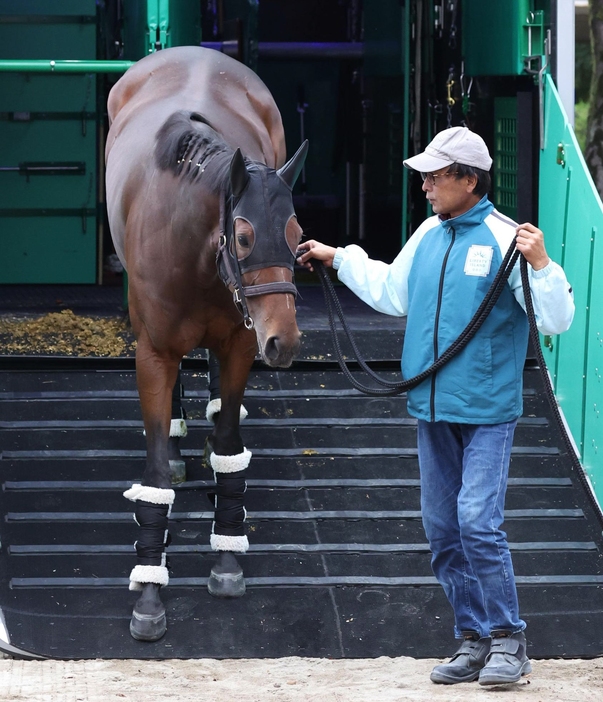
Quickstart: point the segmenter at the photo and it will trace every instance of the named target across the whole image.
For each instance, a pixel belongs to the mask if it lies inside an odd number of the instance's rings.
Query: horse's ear
[[[241,150],[238,147],[232,158],[230,166],[230,176],[232,193],[235,197],[239,197],[245,188],[249,180],[249,176]]]
[[[288,186],[292,190],[297,179],[303,168],[307,154],[309,146],[308,140],[305,140],[292,158],[277,171],[277,173]]]

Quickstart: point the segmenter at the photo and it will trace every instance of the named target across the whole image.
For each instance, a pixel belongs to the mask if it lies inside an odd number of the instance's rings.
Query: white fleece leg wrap
[[[171,419],[170,425],[169,438],[179,437],[181,438],[187,436],[187,427],[185,419]]]
[[[210,463],[212,468],[215,473],[227,473],[238,472],[247,468],[250,462],[252,455],[245,447],[242,453],[234,455],[219,455],[212,452],[210,456]]]
[[[185,419],[171,419],[170,422],[169,438],[179,437],[181,438],[187,436],[187,427]],[[146,436],[146,430],[143,429],[143,435]]]
[[[166,566],[166,554],[162,553],[162,565],[136,565],[131,572],[129,589],[136,591],[141,590],[144,583],[154,583],[163,586],[167,586],[169,582],[169,572]],[[175,497],[175,491],[172,489],[165,489],[146,486],[139,484],[133,484],[132,487],[123,493],[126,498],[134,502],[141,501],[159,505],[168,505],[168,510],[167,517],[169,518]],[[165,539],[167,539],[167,530],[165,533]],[[134,518],[136,522],[136,514]]]
[[[138,591],[143,589],[143,584],[152,583],[163,586],[167,586],[169,582],[169,572],[165,565],[158,566],[144,565],[136,565],[131,572],[130,579],[129,590],[134,591]]]
[[[215,415],[221,411],[221,398],[217,398],[209,401],[206,408],[206,417],[207,421],[213,423]],[[240,410],[239,421],[243,421],[248,415],[246,408],[241,404]]]
[[[172,489],[165,489],[146,486],[139,484],[132,484],[134,485],[123,493],[124,497],[134,502],[139,500],[155,504],[173,505],[175,497],[175,491]]]
[[[210,545],[213,551],[227,551],[239,553],[245,553],[249,547],[248,537],[246,535],[242,536],[237,536],[221,535],[212,533],[210,536]]]
[[[223,474],[239,472],[246,469],[250,462],[252,455],[245,447],[242,453],[234,455],[220,455],[212,452],[210,456],[210,463],[214,472],[216,483],[218,479],[216,474],[221,473]],[[215,525],[215,520],[212,526],[212,533],[210,537],[210,545],[213,550],[218,551],[228,551],[240,553],[246,552],[249,548],[249,544],[247,535],[237,536],[218,534],[214,533]]]

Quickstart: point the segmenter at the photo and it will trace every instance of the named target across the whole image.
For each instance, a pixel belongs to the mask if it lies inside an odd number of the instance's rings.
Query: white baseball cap
[[[477,134],[464,127],[452,127],[438,133],[426,148],[424,152],[404,160],[404,166],[411,169],[425,173],[433,172],[452,164],[457,163],[489,171],[492,165],[492,160],[484,140]]]

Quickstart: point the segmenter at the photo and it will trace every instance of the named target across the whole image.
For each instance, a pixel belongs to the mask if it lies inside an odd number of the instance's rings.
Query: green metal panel
[[[124,29],[124,57],[131,60],[138,60],[147,54],[163,48],[187,45],[199,45],[201,41],[201,13],[199,0],[127,0],[123,7]]]
[[[603,369],[603,279],[599,272],[603,270],[603,245],[600,238],[603,227],[603,205],[589,174],[571,126],[568,122],[552,79],[547,75],[545,89],[544,149],[540,153],[539,227],[545,232],[547,249],[551,258],[562,264],[574,289],[576,308],[575,319],[569,331],[560,336],[545,340],[545,357],[554,382],[556,395],[600,504],[603,504],[603,425],[599,414],[603,400],[601,376]]]
[[[517,220],[517,98],[496,98],[494,102],[495,114],[494,177],[494,204],[502,212],[513,219]]]
[[[97,191],[97,155],[96,76],[91,73],[67,75],[20,72],[0,74],[0,232],[1,255],[0,283],[96,283],[97,233],[96,203]],[[94,0],[55,0],[51,3],[32,0],[17,3],[0,0],[0,59],[92,60],[96,59],[96,4]],[[34,162],[47,168],[59,166],[64,170],[33,173],[22,165]],[[65,167],[77,166],[76,174],[66,175]]]
[[[27,0],[0,0],[0,51],[3,58],[20,59],[48,58],[61,59],[96,59],[96,4],[94,0],[54,0],[50,2]]]
[[[463,0],[462,17],[462,32],[466,74],[471,75],[519,75],[523,73],[523,56],[528,55],[539,55],[543,53],[544,30],[542,22],[542,13],[535,11],[533,0],[497,0],[488,2],[483,0]]]
[[[169,23],[168,46],[200,45],[201,39],[201,24],[200,3],[196,0],[179,0],[176,2],[171,1],[169,11]]]
[[[32,216],[31,209],[22,217],[18,211],[2,216],[2,256],[0,256],[0,282],[5,283],[70,283],[94,282],[96,275],[95,257],[89,255],[90,250],[94,251],[96,246],[96,210],[80,210],[68,211],[64,217],[61,210],[52,209]],[[5,232],[9,232],[10,236],[5,236]],[[49,260],[53,265],[48,266]]]
[[[48,113],[57,112],[83,113],[95,110],[96,88],[95,77],[91,75],[40,74],[2,73],[0,78],[2,89],[0,93],[0,112],[8,119],[9,113],[18,112]]]
[[[82,122],[81,118],[69,120],[33,120],[29,122],[0,121],[0,166],[37,162],[72,163],[82,163],[84,172],[73,175],[26,175],[17,171],[0,173],[0,213],[6,208],[49,208],[94,207],[96,200],[96,169],[94,160],[83,160],[81,155],[87,151],[89,141],[95,142],[95,113],[90,113],[92,117]],[[48,144],[49,134],[53,140],[53,144]]]
[[[136,61],[145,56],[148,52],[148,33],[147,0],[128,0],[122,5],[123,17],[123,57],[129,60]]]
[[[0,15],[13,16],[29,16],[36,15],[45,19],[46,22],[51,22],[53,18],[59,18],[63,17],[65,19],[95,16],[96,12],[96,0],[0,0]]]

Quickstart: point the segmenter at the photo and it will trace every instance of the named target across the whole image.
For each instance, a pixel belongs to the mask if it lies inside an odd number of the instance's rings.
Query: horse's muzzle
[[[263,360],[269,365],[275,367],[289,367],[299,351],[300,347],[300,334],[298,330],[294,339],[273,335],[268,338],[260,350]],[[286,335],[290,337],[293,335]]]

